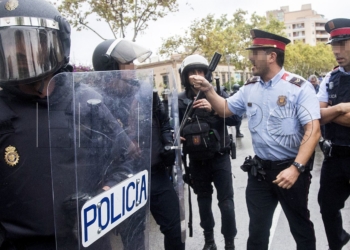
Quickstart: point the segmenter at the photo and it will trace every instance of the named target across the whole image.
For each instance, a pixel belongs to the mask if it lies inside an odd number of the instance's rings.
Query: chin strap
[[[36,91],[41,95],[42,95],[45,84],[44,79],[42,79],[41,82],[39,89]]]

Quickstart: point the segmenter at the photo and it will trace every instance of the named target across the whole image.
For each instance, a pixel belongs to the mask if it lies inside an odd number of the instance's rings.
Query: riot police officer
[[[100,98],[99,94],[85,85],[76,86],[76,90],[82,90],[84,94],[80,97],[82,102],[81,125],[85,126],[81,133],[81,142],[83,146],[80,151],[87,158],[75,159],[72,145],[75,141],[71,133],[73,124],[73,94],[65,74],[72,71],[72,67],[68,64],[70,51],[70,26],[53,5],[44,0],[10,0],[0,2],[0,87],[0,152],[4,156],[0,158],[0,197],[2,201],[0,205],[0,249],[56,249],[56,245],[65,249],[76,249],[78,244],[77,238],[77,210],[78,192],[82,191],[90,194],[99,193],[116,183],[115,166],[128,157],[122,151],[130,145],[130,141],[123,132],[117,122],[112,120],[110,114],[104,105],[99,105],[105,117],[100,116],[105,132],[104,136],[99,136],[99,146],[90,144],[92,131],[87,101],[91,98]],[[63,171],[61,182],[54,184],[51,164],[56,155],[61,158]],[[101,147],[102,142],[115,145],[109,138],[120,139],[119,150],[107,152],[105,145]],[[86,249],[110,249],[109,240],[105,238],[97,245],[92,245]],[[50,133],[51,142],[49,138],[49,117],[55,125],[56,133]],[[108,169],[102,160],[108,157],[113,163]],[[84,175],[75,177],[75,170],[87,170]],[[73,185],[74,191],[68,190]],[[78,189],[76,183],[81,184]],[[55,81],[49,82],[55,77]],[[47,97],[51,98],[49,103]]]
[[[221,231],[225,239],[225,249],[234,249],[234,238],[237,233],[233,198],[234,194],[232,183],[232,175],[230,159],[230,145],[231,141],[226,126],[232,126],[236,124],[237,120],[232,117],[225,120],[216,115],[209,102],[205,99],[194,100],[198,92],[190,85],[189,77],[196,74],[203,76],[207,73],[209,64],[205,58],[199,55],[192,55],[185,58],[182,63],[180,71],[182,84],[185,88],[185,91],[179,94],[179,115],[180,119],[184,125],[181,132],[182,140],[188,138],[184,142],[184,153],[188,155],[190,160],[189,165],[189,173],[187,177],[189,184],[193,187],[194,191],[197,195],[200,217],[201,221],[200,224],[204,231],[205,243],[203,250],[213,250],[217,249],[214,238],[214,219],[211,208],[212,204],[213,183],[217,191],[218,203],[221,213],[221,218],[222,226]],[[201,135],[196,136],[195,132],[203,129],[207,127],[210,134],[219,136],[211,137],[212,141],[218,140],[218,144],[206,144],[199,150],[195,152],[190,149],[190,143],[195,149],[192,139],[201,137]],[[192,104],[194,112],[187,116]],[[222,95],[226,97],[228,96],[226,92],[222,91]],[[203,126],[195,128],[196,124],[202,124]],[[186,117],[193,122],[187,123]],[[201,141],[200,138],[197,142]]]
[[[330,250],[339,250],[348,243],[350,237],[349,233],[344,230],[342,224],[342,218],[340,210],[344,208],[344,204],[350,194],[350,171],[349,167],[350,153],[350,131],[348,118],[350,114],[349,112],[350,92],[350,19],[340,18],[328,21],[325,25],[325,29],[331,35],[328,44],[331,44],[332,49],[339,66],[332,71],[328,73],[321,83],[318,94],[321,110],[321,124],[325,124],[325,139],[322,143],[322,147],[325,157],[322,165],[320,183],[320,188],[318,196],[318,200]]]
[[[161,101],[157,92],[153,92],[152,123],[152,130],[151,173],[150,210],[161,231],[164,235],[164,250],[178,250],[185,249],[185,245],[181,240],[180,210],[178,197],[170,179],[168,168],[173,166],[175,158],[175,154],[174,150],[165,150],[167,146],[173,146],[173,129],[170,125],[169,121],[169,117]],[[143,90],[138,88],[138,81],[135,77],[123,78],[122,74],[128,74],[128,70],[135,69],[133,62],[137,59],[145,60],[150,56],[151,52],[139,44],[123,39],[111,39],[102,42],[96,47],[92,58],[94,70],[98,71],[117,70],[122,70],[120,79],[115,79],[115,87],[120,86],[125,89],[134,88],[134,94],[142,94]],[[126,231],[132,231],[132,234],[136,234],[135,231],[139,231],[144,229],[144,225],[140,225],[139,221],[134,221],[128,220],[122,225],[117,230],[123,238],[128,237]],[[133,96],[126,96],[119,105],[118,107],[112,107],[114,115],[118,118],[121,111],[121,107],[128,107],[127,110],[132,110]],[[127,128],[131,126],[130,121],[122,121],[124,127],[132,139],[132,130]],[[125,240],[123,239],[125,249],[143,249],[139,246],[125,245]]]
[[[0,219],[3,235],[0,239],[1,249],[55,249],[53,206],[50,160],[46,99],[47,91],[52,94],[53,88],[47,88],[49,81],[53,75],[61,71],[69,71],[67,64],[69,60],[70,44],[70,26],[61,16],[59,12],[47,1],[39,0],[28,1],[20,0],[16,1],[1,1],[0,6],[0,34],[1,38],[0,47],[0,85],[3,89],[0,93],[0,147],[1,155],[6,156],[0,158],[0,179],[2,184],[0,188],[0,197],[2,201],[0,208]],[[35,113],[38,114],[38,124],[36,124]],[[36,137],[40,140],[36,143]]]

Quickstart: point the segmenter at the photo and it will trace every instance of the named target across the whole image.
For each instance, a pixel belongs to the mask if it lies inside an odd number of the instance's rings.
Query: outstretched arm
[[[218,115],[222,117],[228,117],[233,115],[233,114],[228,108],[228,106],[226,100],[217,94],[213,87],[204,77],[197,75],[192,75],[194,76],[190,76],[190,81],[194,88],[197,89],[202,92],[206,94],[206,98],[209,102]]]

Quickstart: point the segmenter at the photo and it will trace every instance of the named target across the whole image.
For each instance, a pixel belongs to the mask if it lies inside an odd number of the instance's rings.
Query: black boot
[[[205,232],[204,230],[205,244],[203,248],[203,250],[217,250],[217,249],[214,239],[214,235],[213,231],[209,232]]]
[[[239,129],[237,132],[236,130],[236,138],[241,138],[245,136],[240,132],[240,131]]]
[[[235,239],[231,239],[229,240],[225,239],[225,250],[233,250],[235,249],[234,240]]]

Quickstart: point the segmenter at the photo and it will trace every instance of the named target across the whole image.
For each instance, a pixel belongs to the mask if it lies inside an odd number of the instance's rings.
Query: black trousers
[[[320,207],[323,221],[330,250],[340,250],[342,246],[342,242],[348,234],[343,230],[342,218],[340,210],[344,208],[344,204],[350,194],[350,157],[344,158],[338,158],[332,157],[324,160],[321,171],[320,188],[318,196],[318,200]]]
[[[161,232],[164,234],[164,250],[185,250],[185,243],[181,243],[181,227],[180,216],[179,199],[174,188],[167,170],[164,168],[152,171],[151,180],[151,188],[150,209],[153,216],[155,220],[160,227]]]
[[[237,132],[241,131],[240,130],[241,125],[242,121],[241,120],[238,122],[237,123],[235,126]]]
[[[204,161],[190,161],[190,168],[191,178],[193,179],[194,183],[193,187],[197,197],[201,222],[199,223],[205,232],[213,231],[215,223],[212,211],[212,198],[213,188],[212,184],[213,182],[217,192],[218,205],[221,213],[221,223],[222,221],[221,233],[224,235],[225,239],[233,239],[237,233],[233,197],[234,197],[231,166],[229,155],[226,153],[222,155],[217,154],[213,159]]]
[[[316,250],[316,242],[313,224],[310,220],[310,215],[307,205],[309,188],[311,181],[311,175],[309,171],[300,174],[294,185],[289,189],[282,189],[272,182],[283,169],[265,170],[266,173],[265,178],[260,180],[248,171],[248,182],[246,190],[246,201],[250,219],[249,226],[249,236],[247,246],[247,250],[267,250],[269,241],[270,232],[270,228],[272,224],[273,215],[276,207],[279,201],[289,223],[291,232],[297,244],[297,250]]]

